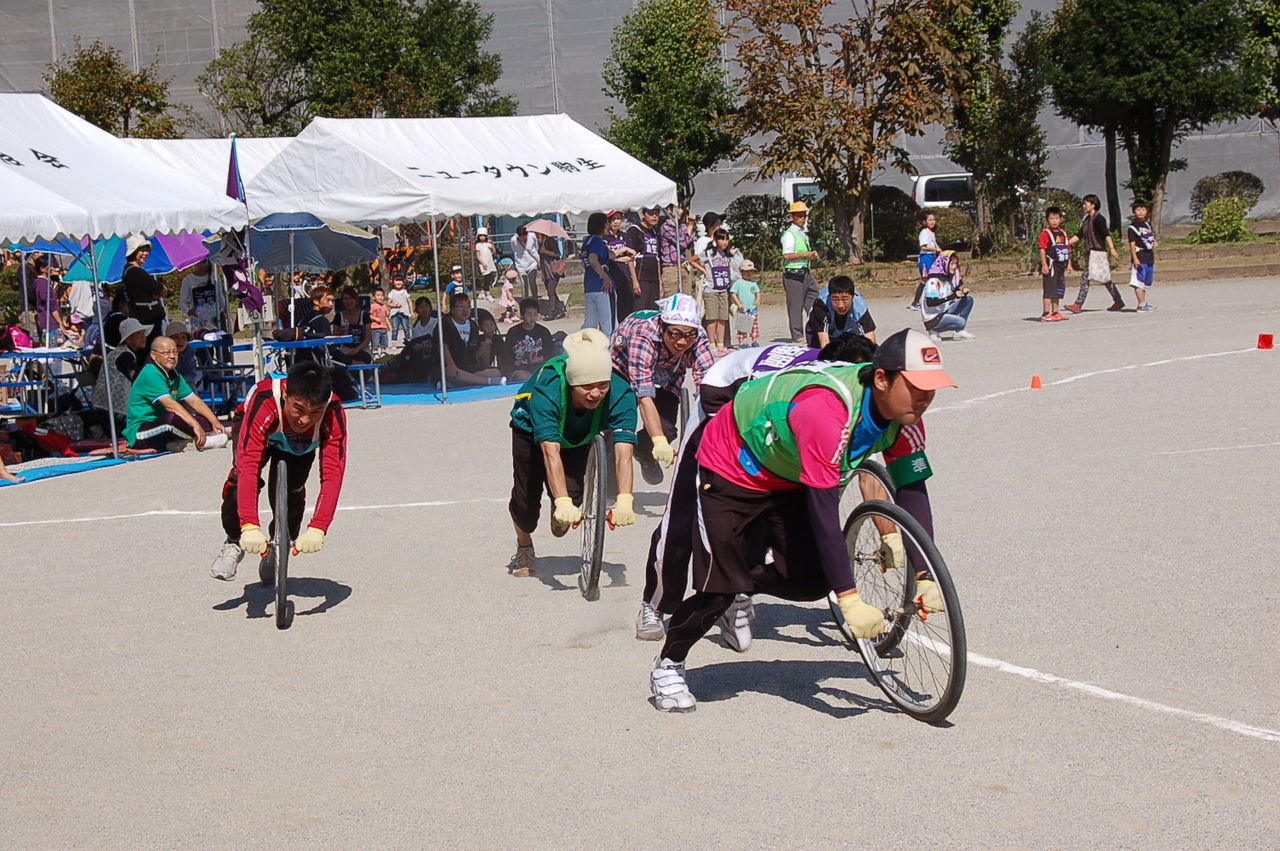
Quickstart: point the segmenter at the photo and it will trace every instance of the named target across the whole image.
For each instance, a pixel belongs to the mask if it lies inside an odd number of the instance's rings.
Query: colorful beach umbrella
[[[153,275],[158,275],[187,268],[208,258],[208,248],[204,243],[205,234],[184,231],[172,235],[159,234],[149,238],[152,248],[149,255],[142,268]],[[126,263],[125,252],[126,240],[120,237],[112,237],[105,240],[95,240],[93,250],[98,269],[98,279],[104,283],[114,283],[122,280]],[[74,260],[64,276],[66,281],[87,281],[93,278],[88,255],[85,251],[82,256]],[[82,250],[87,243],[81,243]]]

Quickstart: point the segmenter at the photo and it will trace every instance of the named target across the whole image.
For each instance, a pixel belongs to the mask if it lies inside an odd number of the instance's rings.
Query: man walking
[[[1113,282],[1108,254],[1114,259],[1118,259],[1119,255],[1109,231],[1105,217],[1100,212],[1100,198],[1095,194],[1088,194],[1081,200],[1084,214],[1078,234],[1070,239],[1070,244],[1074,245],[1083,239],[1088,253],[1088,259],[1075,303],[1065,307],[1073,313],[1081,313],[1090,288],[1090,282],[1103,284],[1113,299],[1113,304],[1106,309],[1114,312],[1124,309],[1124,303],[1118,288]]]
[[[783,283],[786,297],[789,329],[792,344],[801,344],[805,342],[804,330],[807,314],[817,297],[818,289],[810,270],[812,261],[818,259],[819,253],[812,250],[805,227],[809,211],[807,204],[803,201],[797,201],[790,206],[791,225],[781,234],[781,244],[783,263]]]

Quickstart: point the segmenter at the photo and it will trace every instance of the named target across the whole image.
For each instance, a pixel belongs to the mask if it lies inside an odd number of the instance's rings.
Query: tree
[[[132,71],[115,48],[106,46],[96,39],[86,48],[76,36],[72,54],[49,65],[44,78],[50,98],[61,106],[116,136],[146,138],[177,138],[183,135],[179,125],[187,116],[188,108],[169,102],[168,97],[169,80],[159,77],[158,60],[136,72]]]
[[[1185,168],[1186,162],[1173,158],[1173,147],[1189,133],[1211,124],[1257,113],[1261,100],[1262,78],[1258,65],[1245,61],[1252,45],[1243,13],[1245,0],[1134,0],[1121,4],[1108,0],[1067,0],[1057,12],[1045,38],[1046,69],[1054,103],[1061,114],[1085,126],[1114,129],[1123,142],[1130,168],[1129,188],[1152,203],[1152,222],[1159,226],[1169,172]]]
[[[313,117],[424,117],[514,114],[516,102],[495,89],[501,73],[501,57],[481,50],[492,31],[493,14],[483,14],[477,2],[454,0],[261,0],[258,11],[249,17],[247,41],[223,50],[201,77],[201,89],[229,129],[259,133],[287,133],[291,127],[304,125]]]
[[[727,131],[723,120],[736,110],[736,98],[722,68],[721,51],[726,35],[709,0],[646,0],[624,18],[612,37],[612,52],[603,69],[604,92],[622,103],[626,115],[620,116],[610,107],[605,138],[676,182],[681,199],[687,204],[694,195],[693,178],[736,153],[741,138]]]
[[[1280,0],[1250,0],[1247,5],[1247,21],[1251,31],[1253,57],[1251,61],[1257,62],[1263,70],[1264,86],[1259,114],[1264,118],[1273,122],[1280,121]]]
[[[733,23],[745,103],[728,122],[732,132],[756,139],[751,154],[755,179],[768,179],[786,172],[810,173],[824,190],[833,211],[842,252],[849,262],[860,262],[871,180],[885,164],[906,172],[913,170],[901,138],[921,135],[927,125],[950,119],[945,93],[961,86],[967,57],[957,52],[943,28],[937,25],[930,0],[853,0],[853,17],[835,23],[827,13],[834,0],[727,0],[726,7],[736,14]]]

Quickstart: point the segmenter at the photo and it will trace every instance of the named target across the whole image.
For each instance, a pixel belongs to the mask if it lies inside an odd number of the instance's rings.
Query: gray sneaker
[[[210,573],[213,578],[229,581],[235,577],[238,565],[245,554],[236,542],[225,542],[210,568]]]
[[[696,700],[688,688],[685,678],[685,667],[683,663],[678,663],[659,657],[654,660],[651,670],[651,691],[653,695],[653,704],[659,711],[670,712],[690,712],[696,710]]]
[[[263,585],[270,587],[274,586],[276,573],[276,560],[275,549],[273,545],[269,545],[266,553],[261,558],[258,570],[259,578]]]
[[[665,637],[665,628],[662,617],[651,605],[643,601],[636,619],[636,639],[652,641],[661,640]]]
[[[739,593],[729,608],[717,622],[720,627],[722,637],[729,647],[740,653],[749,649],[752,643],[751,621],[754,617],[754,610],[751,596]]]
[[[508,568],[512,575],[522,577],[533,575],[536,562],[536,558],[533,545],[527,546],[518,546],[516,553],[512,556]]]

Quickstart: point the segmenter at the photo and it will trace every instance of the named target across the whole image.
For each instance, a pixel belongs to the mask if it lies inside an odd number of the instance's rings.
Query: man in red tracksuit
[[[224,485],[221,513],[226,540],[209,571],[214,578],[231,581],[245,552],[262,555],[258,576],[267,586],[275,583],[275,552],[267,545],[275,524],[274,517],[267,535],[263,533],[259,523],[258,496],[263,485],[262,468],[270,463],[268,495],[275,513],[276,461],[283,458],[287,476],[289,533],[297,553],[319,552],[335,513],[345,471],[347,432],[345,415],[339,398],[333,393],[330,374],[315,362],[298,362],[284,379],[265,379],[255,386],[243,404],[243,415],[234,432],[234,464]],[[307,531],[301,532],[306,483],[318,452],[320,460],[320,493]]]

